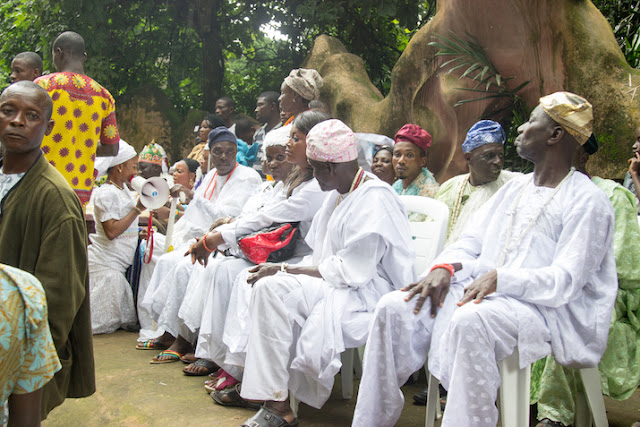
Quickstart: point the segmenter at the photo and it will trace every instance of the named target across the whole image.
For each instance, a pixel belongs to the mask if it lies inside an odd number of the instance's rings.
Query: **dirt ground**
[[[44,427],[63,426],[181,426],[238,426],[255,412],[249,410],[221,407],[213,402],[202,386],[204,377],[185,377],[181,370],[184,365],[180,362],[162,365],[152,365],[148,363],[156,352],[135,350],[137,334],[121,331],[113,334],[94,336],[97,382],[97,391],[93,396],[83,399],[67,399],[63,405],[53,410],[43,423]],[[300,424],[304,426],[350,426],[356,398],[342,400],[339,377],[337,377],[332,396],[322,409],[317,410],[301,403],[299,412]],[[640,420],[640,394],[637,390],[632,398],[624,402],[606,400],[609,422],[612,427],[628,427],[635,421]],[[424,426],[425,408],[413,405],[411,396],[425,386],[420,380],[417,384],[402,387],[407,400],[398,426]]]

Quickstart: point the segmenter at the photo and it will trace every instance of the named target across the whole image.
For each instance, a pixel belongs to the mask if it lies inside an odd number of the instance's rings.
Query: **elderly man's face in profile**
[[[552,128],[550,125],[551,120],[540,106],[538,105],[532,112],[528,121],[518,128],[519,135],[516,139],[515,144],[519,156],[527,160],[535,162],[536,154],[544,150],[546,143],[551,135]]]

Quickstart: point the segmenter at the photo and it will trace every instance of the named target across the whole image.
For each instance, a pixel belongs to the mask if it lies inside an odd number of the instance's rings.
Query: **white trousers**
[[[353,426],[393,426],[402,412],[404,400],[400,387],[410,375],[423,365],[431,345],[431,356],[439,361],[437,372],[432,372],[448,391],[447,404],[441,426],[489,426],[497,424],[498,412],[495,403],[500,380],[497,362],[510,355],[520,343],[536,343],[536,354],[550,354],[550,334],[543,317],[533,305],[500,295],[491,296],[478,304],[471,302],[459,308],[455,305],[461,296],[461,288],[452,287],[452,292],[448,295],[436,321],[430,318],[430,299],[417,316],[412,313],[416,301],[404,302],[407,293],[397,291],[383,297],[377,306],[364,357],[364,369],[353,421]],[[430,344],[432,335],[435,340]]]
[[[259,280],[253,287],[251,302],[252,316],[246,355],[241,395],[244,399],[283,401],[288,397],[290,362],[294,357],[296,339],[299,335],[300,327],[293,319],[307,317],[316,301],[303,300],[304,296],[299,291],[300,303],[296,305],[297,313],[291,313],[291,305],[286,305],[285,300],[291,293],[302,288],[302,284],[292,275],[279,274]],[[308,281],[303,286],[323,286],[321,281]],[[323,292],[310,292],[320,300]]]
[[[175,277],[180,277],[178,286],[185,288],[188,281],[188,275],[183,278],[186,271],[192,269],[190,258],[184,257],[184,254],[189,246],[177,248],[173,251],[158,257],[149,284],[146,289],[142,303],[142,307],[151,315],[152,319],[158,323],[158,326],[163,328],[174,336],[180,335],[180,331],[170,319],[174,317],[168,313],[161,318],[163,312],[168,304],[176,302],[176,298],[180,298],[180,300],[175,308],[175,317],[177,317],[177,311],[184,296],[184,291],[179,297],[180,290],[173,290]],[[182,262],[179,272],[175,272],[175,267]],[[148,266],[152,266],[151,262]]]
[[[200,327],[200,331],[196,356],[214,361],[218,365],[224,368],[224,361],[227,349],[223,342],[223,336],[229,303],[234,283],[241,272],[255,265],[247,260],[233,257],[227,257],[214,268],[207,268],[200,279],[208,284],[206,296],[204,298],[204,307]],[[227,370],[231,375],[236,376],[231,371]]]

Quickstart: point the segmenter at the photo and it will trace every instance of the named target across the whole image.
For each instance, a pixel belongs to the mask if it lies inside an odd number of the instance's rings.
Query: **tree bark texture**
[[[440,0],[435,17],[415,34],[392,71],[390,93],[385,97],[371,84],[361,59],[349,53],[338,40],[327,36],[319,36],[305,62],[306,67],[318,69],[325,81],[321,98],[329,104],[333,112],[356,131],[381,133],[392,137],[404,123],[418,123],[434,136],[428,165],[440,182],[468,170],[460,148],[467,131],[481,116],[490,116],[502,106],[501,102],[479,101],[454,107],[457,101],[482,96],[459,88],[475,86],[475,81],[459,78],[464,68],[449,74],[439,66],[451,58],[435,56],[437,49],[428,44],[452,33],[465,38],[467,33],[476,38],[502,77],[516,76],[506,84],[512,89],[526,81],[530,82],[519,94],[531,109],[541,96],[560,90],[567,90],[585,97],[594,105],[595,131],[602,148],[589,162],[589,172],[605,177],[620,178],[626,169],[634,132],[640,123],[640,89],[640,72],[627,64],[607,21],[590,0]]]

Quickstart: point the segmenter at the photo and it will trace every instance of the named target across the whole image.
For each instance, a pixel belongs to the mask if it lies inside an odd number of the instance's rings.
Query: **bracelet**
[[[450,264],[436,264],[431,268],[430,272],[436,269],[441,268],[445,269],[449,271],[451,275],[451,277],[453,277],[455,272],[455,268]]]
[[[205,249],[206,250],[211,253],[213,250],[208,248],[206,242],[206,238],[208,234],[209,233],[205,233],[205,234],[202,239],[203,244]]]
[[[142,214],[142,210],[141,210],[136,206],[135,206],[132,208],[138,212],[138,214]]]
[[[288,264],[284,262],[282,262],[280,267],[280,271],[284,273],[287,273]]]

